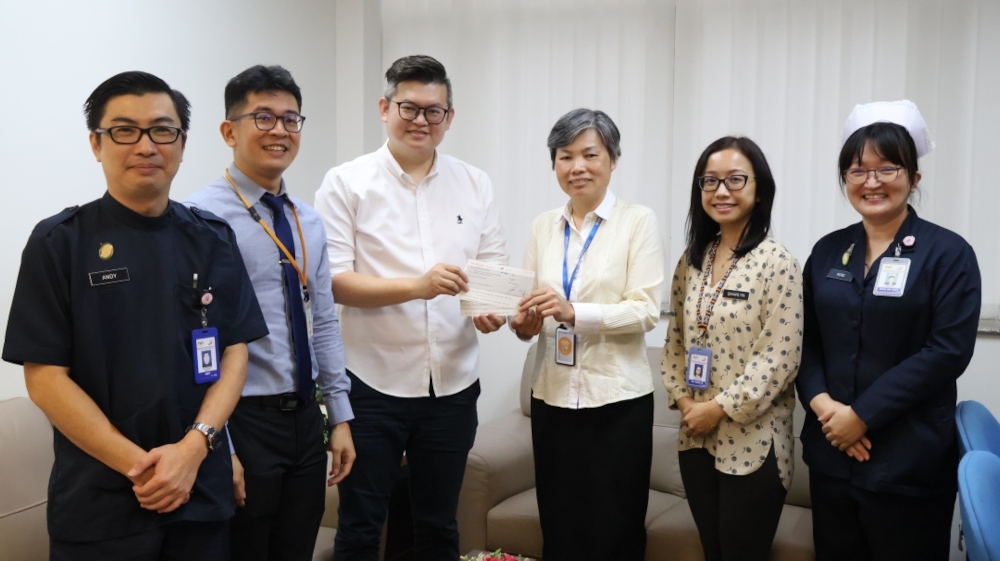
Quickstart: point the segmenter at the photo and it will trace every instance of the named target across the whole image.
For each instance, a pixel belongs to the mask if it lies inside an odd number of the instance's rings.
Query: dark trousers
[[[716,458],[704,449],[693,449],[679,452],[679,465],[689,505],[699,533],[706,561],[766,561],[770,559],[771,547],[783,507],[786,491],[781,481],[772,444],[772,448],[763,464],[754,472],[744,475],[725,474],[716,470]]]
[[[229,520],[218,522],[199,522],[183,521],[167,524],[146,532],[118,538],[93,542],[69,542],[50,539],[50,561],[226,561],[230,559],[229,542]]]
[[[459,559],[457,507],[469,451],[474,443],[478,422],[476,403],[480,392],[479,382],[452,396],[436,397],[432,389],[430,398],[398,398],[377,392],[348,371],[352,384],[350,399],[355,417],[351,424],[357,459],[350,475],[338,485],[340,494],[339,525],[335,540],[334,559],[338,561],[374,561],[378,559],[381,531],[386,518],[392,488],[397,479],[404,452],[408,463],[414,532],[414,560],[441,561]]]
[[[627,561],[641,561],[644,557],[646,541],[645,518],[648,504],[652,448],[653,395],[586,409],[571,409],[551,406],[533,397],[531,403],[531,421],[538,507],[543,537],[543,558],[547,561],[573,561],[584,559]]]
[[[233,557],[242,561],[311,561],[319,528],[325,508],[327,454],[323,439],[323,416],[317,404],[312,400],[292,412],[241,401],[230,418],[229,429],[235,451],[245,470],[246,506],[237,510],[232,522],[231,540]]]
[[[811,470],[810,481],[814,540],[817,561],[850,559],[860,561],[894,559],[903,559],[917,561],[948,561],[950,553],[951,527],[956,495],[952,493],[939,497],[911,497],[868,491],[852,485],[850,480],[826,476]]]

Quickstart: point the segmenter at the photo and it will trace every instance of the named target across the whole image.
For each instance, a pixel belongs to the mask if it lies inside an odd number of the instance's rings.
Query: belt
[[[314,399],[310,398],[306,400],[302,400],[295,392],[282,394],[265,396],[245,396],[240,398],[239,403],[245,405],[249,405],[264,408],[276,409],[283,411],[294,411],[302,408],[314,402]]]

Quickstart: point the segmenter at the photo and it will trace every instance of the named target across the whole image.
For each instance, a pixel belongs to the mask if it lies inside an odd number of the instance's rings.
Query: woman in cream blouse
[[[707,560],[767,560],[794,466],[792,415],[795,401],[793,381],[799,366],[802,345],[803,309],[800,267],[790,252],[767,235],[776,187],[764,154],[751,139],[726,137],[713,142],[698,159],[691,190],[686,252],[677,265],[671,287],[671,323],[664,349],[662,370],[671,408],[681,409],[683,420],[678,444],[681,475]]]
[[[534,290],[521,301],[521,312],[510,324],[522,340],[539,334],[537,375],[532,387],[531,413],[537,494],[546,561],[588,559],[643,560],[646,536],[644,521],[647,506],[652,450],[653,388],[643,335],[655,326],[659,315],[661,290],[664,280],[662,247],[654,213],[648,208],[619,200],[607,187],[620,154],[618,129],[606,113],[579,108],[561,117],[549,134],[548,145],[558,183],[570,198],[566,205],[542,214],[534,222],[523,265],[536,273]]]

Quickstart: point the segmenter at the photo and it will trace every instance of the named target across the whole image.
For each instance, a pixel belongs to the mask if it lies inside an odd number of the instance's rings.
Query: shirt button
[[[850,357],[850,358],[852,361],[856,360],[857,356],[857,354],[856,353],[852,353]]]

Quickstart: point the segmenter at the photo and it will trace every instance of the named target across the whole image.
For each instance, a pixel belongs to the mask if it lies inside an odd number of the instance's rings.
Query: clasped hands
[[[416,285],[415,289],[417,297],[421,299],[430,300],[440,295],[456,296],[463,292],[468,292],[468,277],[461,267],[454,265],[438,263],[424,274],[416,279]],[[506,323],[506,318],[493,314],[486,314],[473,317],[474,324],[479,331],[485,334],[496,331]]]
[[[859,462],[870,460],[870,452],[872,445],[866,434],[867,426],[857,415],[852,408],[831,398],[828,393],[822,393],[815,397],[809,405],[816,414],[828,441],[834,446]]]
[[[558,322],[570,325],[575,325],[575,310],[572,304],[550,287],[534,290],[525,296],[518,304],[519,314],[512,319],[511,326],[519,338],[527,340],[541,332],[545,317],[551,317]]]
[[[133,483],[133,490],[142,508],[163,514],[173,511],[189,501],[198,470],[208,453],[205,436],[197,431],[189,431],[180,441],[152,449],[139,458],[126,475]]]
[[[682,414],[681,428],[687,437],[703,437],[711,433],[715,428],[727,415],[721,406],[714,400],[699,403],[689,396],[684,396],[677,400],[677,406]]]

